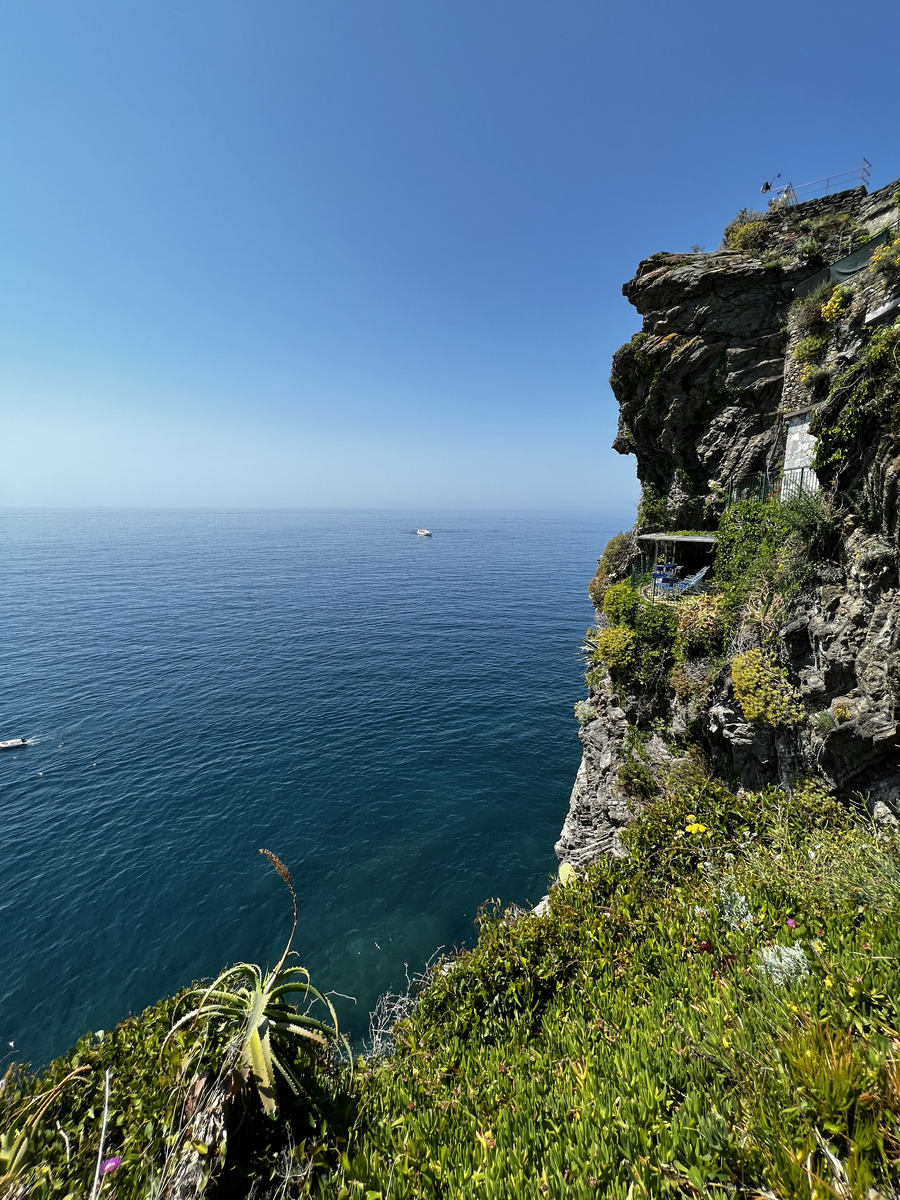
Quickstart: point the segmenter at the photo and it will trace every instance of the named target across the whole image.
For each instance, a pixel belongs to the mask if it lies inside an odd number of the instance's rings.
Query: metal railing
[[[726,507],[742,500],[764,501],[768,499],[789,500],[801,495],[809,495],[819,491],[820,485],[817,477],[812,468],[788,468],[777,474],[771,474],[764,471],[734,478],[729,483],[726,503]]]
[[[811,495],[819,492],[820,486],[817,476],[811,467],[785,469],[782,476],[780,490],[780,500],[784,501],[796,498],[803,495]]]
[[[834,193],[862,186],[867,187],[870,179],[871,165],[867,159],[863,158],[861,167],[796,186],[790,183],[775,189],[771,206],[791,206]]]
[[[641,561],[633,566],[631,570],[630,585],[634,590],[639,590],[643,587],[651,582],[651,573],[652,565],[646,556],[642,556]]]
[[[726,505],[729,506],[741,500],[749,500],[762,501],[777,493],[777,480],[764,471],[734,478],[729,481]]]

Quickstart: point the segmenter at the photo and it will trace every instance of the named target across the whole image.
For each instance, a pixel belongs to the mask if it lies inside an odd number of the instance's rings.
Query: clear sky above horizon
[[[761,205],[759,185],[777,173],[797,184],[872,161],[872,189],[900,176],[895,100],[900,9],[895,0],[846,5],[830,0],[605,4],[598,0],[299,0],[0,0],[0,147],[6,182],[0,198],[0,392],[3,415],[0,505],[393,507],[428,514],[445,507],[631,509],[637,494],[633,461],[611,452],[617,410],[607,383],[611,353],[641,325],[620,291],[640,259],[660,249],[714,248],[738,208]]]

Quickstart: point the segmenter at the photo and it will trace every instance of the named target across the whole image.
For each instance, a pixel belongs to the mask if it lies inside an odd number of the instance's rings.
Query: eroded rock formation
[[[621,410],[615,450],[635,456],[643,491],[636,530],[717,530],[736,482],[757,473],[777,494],[790,414],[807,414],[818,440],[815,467],[834,536],[827,548],[812,554],[801,585],[762,605],[753,595],[731,618],[720,655],[686,660],[652,696],[637,680],[601,667],[591,672],[580,737],[585,751],[556,853],[577,866],[618,849],[618,832],[646,797],[625,769],[639,745],[640,772],[648,790],[679,759],[698,746],[721,777],[748,790],[775,784],[787,790],[800,775],[820,776],[838,795],[864,802],[878,820],[894,820],[900,801],[900,515],[900,252],[900,180],[869,196],[862,188],[766,214],[748,214],[730,233],[731,246],[712,253],[657,254],[643,261],[623,291],[643,318],[643,329],[614,356],[611,383]],[[747,717],[735,692],[731,668],[735,657],[759,646],[783,677],[805,716],[782,723]],[[591,592],[602,605],[603,588],[627,577],[638,558],[633,550]],[[598,631],[609,621],[598,608]],[[865,241],[880,234],[879,250]]]

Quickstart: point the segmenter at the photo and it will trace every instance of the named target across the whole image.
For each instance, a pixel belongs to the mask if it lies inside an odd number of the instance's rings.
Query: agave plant
[[[297,1097],[302,1088],[291,1064],[291,1051],[304,1041],[326,1046],[339,1040],[337,1016],[328,998],[311,985],[309,974],[303,967],[287,965],[298,920],[298,903],[290,872],[270,850],[261,849],[289,887],[292,896],[294,913],[292,929],[281,958],[266,974],[255,964],[240,963],[226,969],[205,989],[197,989],[198,1005],[172,1026],[169,1037],[188,1022],[206,1019],[235,1028],[236,1071],[246,1084],[253,1081],[266,1114],[271,1117],[278,1116],[276,1072],[282,1076]],[[328,1009],[330,1023],[317,1020],[308,1013],[314,1003],[320,1003]],[[287,997],[297,997],[304,1005],[303,1012]]]

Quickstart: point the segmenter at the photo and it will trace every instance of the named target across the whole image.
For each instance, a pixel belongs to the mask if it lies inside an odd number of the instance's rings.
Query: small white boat
[[[418,536],[423,537],[432,537],[433,535],[431,531],[427,529],[423,528],[418,528],[416,532]]]
[[[0,751],[4,750],[8,750],[16,748],[20,748],[29,744],[26,738],[18,738],[9,740],[0,741]]]

